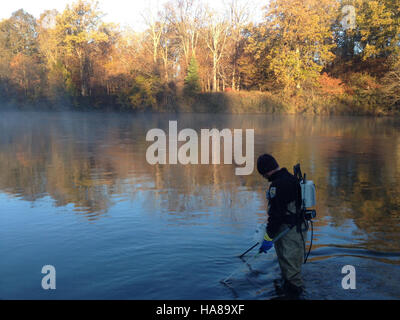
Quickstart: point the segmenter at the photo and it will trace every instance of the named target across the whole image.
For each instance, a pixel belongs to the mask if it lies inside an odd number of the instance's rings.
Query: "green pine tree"
[[[198,69],[198,65],[196,59],[192,57],[189,64],[187,74],[184,80],[184,91],[186,95],[193,95],[198,93],[201,91],[201,87],[199,79]]]

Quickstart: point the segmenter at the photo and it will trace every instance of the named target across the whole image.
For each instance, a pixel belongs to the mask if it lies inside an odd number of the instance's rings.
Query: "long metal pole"
[[[292,227],[290,227],[286,229],[272,240],[273,244],[274,243],[286,234]],[[252,246],[239,256],[239,258],[241,258],[256,247],[260,242],[258,242]]]
[[[259,245],[260,242],[257,242],[257,243],[252,246],[252,247],[248,249],[243,253],[238,257],[241,258],[253,249],[258,245]]]
[[[293,226],[287,228],[272,240],[273,244],[274,243],[289,232],[293,227]],[[244,269],[245,268],[240,267],[232,272],[228,277],[223,280],[219,281],[222,282],[220,283],[227,284],[227,281],[235,274]],[[260,255],[260,252],[257,252],[252,258],[247,261],[247,265]],[[246,253],[255,247],[258,243],[254,245],[251,248],[245,252]]]

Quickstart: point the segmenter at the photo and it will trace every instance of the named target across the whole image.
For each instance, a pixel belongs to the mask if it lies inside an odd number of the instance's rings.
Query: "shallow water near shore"
[[[178,120],[178,131],[189,127],[199,132],[203,128],[255,129],[255,156],[265,152],[272,153],[282,166],[291,171],[294,164],[300,162],[303,170],[317,185],[317,217],[315,221],[313,249],[303,270],[307,299],[400,299],[400,120],[393,118],[341,117],[310,117],[279,115],[163,114],[141,115],[109,113],[76,113],[1,112],[0,120],[0,299],[268,299],[276,297],[272,280],[279,278],[279,269],[274,250],[251,261],[251,270],[237,256],[254,244],[257,231],[266,219],[265,191],[269,184],[255,172],[247,176],[235,176],[235,165],[151,165],[146,162],[146,151],[151,142],[146,141],[146,131],[158,127],[168,132],[168,120]],[[41,286],[43,265],[53,265],[56,269],[56,290],[43,290]],[[350,264],[356,268],[356,290],[342,289],[342,267]],[[239,268],[230,282],[232,288],[221,285],[220,281]]]

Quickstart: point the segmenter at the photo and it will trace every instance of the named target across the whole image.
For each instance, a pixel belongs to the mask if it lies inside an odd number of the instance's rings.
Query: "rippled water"
[[[199,132],[201,128],[255,128],[255,155],[270,151],[282,165],[290,170],[295,163],[301,162],[302,168],[316,184],[318,201],[313,250],[303,271],[308,299],[400,299],[400,121],[395,119],[379,119],[356,117],[317,117],[254,115],[241,116],[196,114],[178,115],[167,114],[144,115],[89,113],[0,113],[0,298],[62,299],[66,298],[137,299],[267,299],[275,297],[272,281],[279,277],[279,268],[273,251],[256,259],[249,268],[236,256],[253,244],[256,231],[266,219],[264,193],[268,185],[255,171],[250,176],[235,176],[235,165],[149,165],[144,156],[150,143],[145,140],[146,132],[153,128],[168,129],[168,120],[178,120],[178,130],[191,127]],[[43,290],[41,268],[48,264],[56,266],[57,290]],[[341,285],[343,265],[353,265],[356,269],[356,290],[344,290]],[[232,280],[232,289],[223,286],[218,282],[239,268]]]

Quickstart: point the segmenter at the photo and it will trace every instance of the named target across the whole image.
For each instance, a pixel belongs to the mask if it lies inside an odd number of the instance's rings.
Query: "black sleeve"
[[[270,238],[274,238],[277,234],[280,227],[283,222],[283,217],[284,217],[287,205],[284,195],[284,191],[280,184],[276,183],[272,183],[269,190],[269,205],[268,216],[267,233]]]

